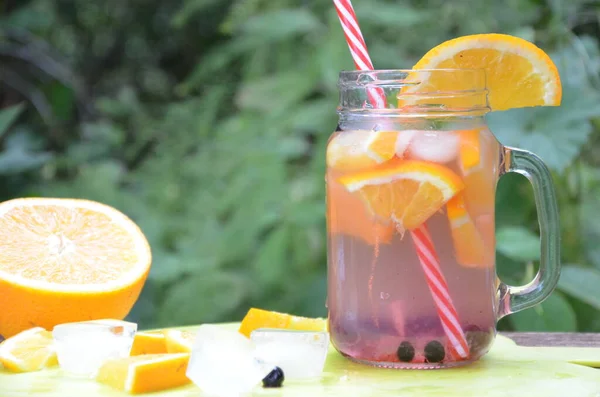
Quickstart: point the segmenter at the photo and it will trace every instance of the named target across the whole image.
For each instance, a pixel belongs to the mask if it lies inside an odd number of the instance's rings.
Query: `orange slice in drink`
[[[243,319],[239,329],[239,332],[248,338],[253,330],[263,328],[269,328],[293,330],[312,331],[327,331],[327,320],[322,318],[309,318],[255,308],[251,308]]]
[[[481,146],[479,137],[480,131],[479,129],[471,129],[469,130],[464,130],[458,131],[459,137],[459,157],[461,169],[464,175],[481,163]]]
[[[420,59],[413,69],[485,69],[489,104],[494,111],[533,106],[560,106],[562,94],[560,79],[556,66],[547,54],[529,41],[513,36],[501,34],[478,34],[461,37],[447,41],[433,48]],[[464,90],[467,82],[432,73],[429,80],[420,83],[424,91],[451,91]],[[456,102],[465,99],[456,97]]]
[[[494,212],[495,191],[495,185],[497,177],[498,150],[498,144],[493,140],[490,132],[484,129],[459,130],[460,143],[459,150],[459,164],[465,185],[464,197],[471,217],[475,217],[485,214],[489,214]],[[486,140],[486,136],[490,138]]]
[[[375,219],[365,206],[361,199],[347,190],[336,179],[331,172],[327,178],[327,208],[328,230],[331,235],[340,234],[359,238],[366,243],[370,245],[383,244],[387,244],[391,241],[395,231],[394,225],[390,221],[385,222]]]
[[[493,266],[493,262],[487,252],[493,250],[493,245],[487,247],[474,222],[467,211],[463,194],[458,194],[447,202],[447,215],[449,219],[456,259],[459,264],[466,267],[486,267]]]
[[[389,160],[395,155],[398,131],[390,131],[354,130],[337,132],[327,146],[327,165],[329,168],[341,171],[352,171],[371,167]]]
[[[399,231],[414,229],[423,223],[455,195],[464,188],[464,184],[458,175],[446,167],[438,164],[423,161],[395,159],[372,169],[342,176],[339,180],[348,191],[356,193],[364,200],[371,213],[378,218],[384,220],[393,220]]]

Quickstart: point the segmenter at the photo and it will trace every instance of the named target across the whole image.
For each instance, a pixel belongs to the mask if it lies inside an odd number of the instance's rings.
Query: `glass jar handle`
[[[531,282],[523,286],[510,286],[503,283],[499,284],[499,296],[498,319],[509,314],[529,308],[545,300],[555,288],[560,275],[560,234],[557,202],[550,172],[542,160],[536,155],[528,151],[504,146],[502,153],[502,160],[501,164],[504,172],[514,172],[525,176],[533,186],[541,237],[541,251],[539,271]]]

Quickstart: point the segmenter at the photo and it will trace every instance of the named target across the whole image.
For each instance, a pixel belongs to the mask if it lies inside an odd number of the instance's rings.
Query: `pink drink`
[[[497,281],[494,264],[495,253],[494,230],[494,194],[498,176],[500,146],[483,123],[483,118],[475,117],[447,128],[436,127],[435,123],[424,123],[418,131],[412,123],[393,122],[377,138],[378,143],[369,149],[362,141],[370,139],[371,132],[364,123],[342,123],[343,131],[335,132],[329,142],[327,180],[328,246],[328,302],[330,329],[333,344],[341,353],[352,359],[383,367],[420,368],[451,366],[475,360],[485,354],[493,341],[498,314]],[[358,191],[349,191],[342,182],[344,176],[361,175],[376,169],[386,162],[403,160],[431,163],[458,177],[464,185],[449,204],[445,202],[424,221],[429,230],[460,324],[469,345],[469,356],[464,359],[452,353],[452,345],[443,329],[434,300],[408,231],[403,234],[394,219],[383,219],[376,206],[387,206],[389,193],[384,188],[380,193],[366,197]],[[384,146],[394,142],[393,155],[391,159]],[[394,199],[391,204],[396,205],[402,200]],[[420,208],[406,209],[410,214]],[[401,192],[409,192],[411,184]]]

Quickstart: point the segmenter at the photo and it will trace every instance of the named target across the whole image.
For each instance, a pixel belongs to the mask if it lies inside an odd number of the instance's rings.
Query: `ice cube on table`
[[[93,377],[102,364],[108,359],[121,358],[129,356],[135,334],[137,330],[137,324],[124,321],[106,319],[62,324],[55,326],[52,333],[58,360],[61,369],[73,375]]]
[[[215,325],[201,325],[198,330],[186,373],[187,377],[206,394],[217,396],[237,396],[250,391],[261,382],[264,377],[270,373],[273,368],[256,360],[254,355],[255,347],[252,341],[237,331],[228,330]]]
[[[454,131],[446,131],[422,130],[415,133],[410,142],[408,149],[408,157],[417,160],[429,161],[439,163],[447,163],[455,159],[458,154],[459,148],[459,135]]]
[[[258,359],[273,366],[279,366],[283,371],[286,379],[301,379],[318,377],[322,374],[329,347],[329,333],[318,331],[298,331],[271,329],[258,329],[251,333],[251,340],[257,345],[255,354]]]

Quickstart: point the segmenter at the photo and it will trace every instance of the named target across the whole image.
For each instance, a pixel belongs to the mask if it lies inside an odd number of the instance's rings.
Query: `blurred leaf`
[[[247,291],[244,280],[240,276],[227,273],[206,272],[186,278],[176,283],[164,301],[160,305],[158,311],[158,322],[163,326],[169,326],[195,324],[218,321],[224,314],[233,310],[245,298]]]
[[[595,190],[589,194],[583,197],[579,210],[580,211],[579,218],[581,221],[581,234],[587,258],[600,270],[600,244],[597,243],[600,241],[600,222],[598,222],[598,208],[600,208],[600,201]]]
[[[282,226],[270,233],[265,240],[257,256],[254,267],[257,275],[257,279],[263,284],[268,287],[275,284],[288,273],[289,264],[288,261],[289,256],[287,250],[291,236],[288,227]]]
[[[242,35],[257,38],[267,43],[275,41],[282,41],[296,35],[314,32],[322,28],[322,24],[308,9],[298,9],[282,9],[274,11],[263,12],[259,15],[251,17],[241,25],[238,29]]]
[[[72,89],[64,85],[57,82],[53,82],[48,89],[50,103],[52,107],[53,113],[58,120],[65,122],[71,121],[73,116],[75,95]]]
[[[306,95],[312,90],[314,82],[314,77],[304,71],[295,71],[280,74],[272,77],[266,77],[258,81],[250,82],[241,86],[237,99],[237,104],[242,108],[244,108],[267,111],[271,111],[289,106],[299,100]],[[277,90],[278,94],[274,95]]]
[[[221,2],[221,0],[184,0],[182,6],[178,12],[173,16],[172,21],[173,25],[177,27],[181,27],[187,23],[192,17],[198,13],[207,9]]]
[[[535,307],[509,315],[509,319],[514,326],[516,331],[523,332],[538,332],[542,331],[551,332],[573,332],[577,330],[576,314],[566,300],[559,292],[555,292],[543,302]]]
[[[507,256],[515,260],[528,261],[538,260],[540,256],[540,238],[524,227],[510,227],[506,226],[499,229],[496,234],[496,242],[497,250]]]
[[[377,25],[390,27],[397,30],[421,23],[428,19],[430,15],[429,11],[415,9],[406,4],[400,4],[384,3],[380,1],[366,3],[361,1],[356,3],[355,11],[358,16],[361,23],[372,25]]]
[[[38,168],[48,162],[52,157],[52,153],[34,153],[18,150],[11,150],[0,153],[0,175],[7,175],[16,174]]]
[[[496,210],[496,223],[498,227],[510,225],[522,225],[526,216],[535,211],[535,205],[533,201],[533,189],[525,176],[514,173],[509,173],[501,176],[497,186],[495,206]]]
[[[583,267],[575,265],[564,265],[561,271],[561,275],[558,286],[562,290],[570,295],[579,299],[600,310],[600,271],[596,269]]]
[[[539,155],[549,167],[557,171],[561,172],[570,164],[586,142],[593,129],[588,118],[600,116],[600,96],[597,92],[587,89],[566,87],[563,93],[563,104],[559,107],[547,107],[516,109],[503,112],[495,112],[488,115],[491,128],[494,133],[503,144],[529,150]]]
[[[24,103],[19,103],[21,104],[14,105],[8,108],[0,109],[0,137],[2,137],[8,130],[10,126],[17,118],[24,109]]]

